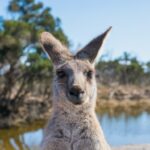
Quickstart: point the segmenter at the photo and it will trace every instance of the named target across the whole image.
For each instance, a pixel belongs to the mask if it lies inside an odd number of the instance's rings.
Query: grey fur
[[[96,116],[95,111],[96,98],[97,94],[97,90],[95,76],[95,71],[93,63],[100,48],[107,34],[110,30],[110,28],[100,36],[94,40],[74,56],[57,40],[49,33],[44,32],[41,36],[41,44],[44,49],[48,54],[52,60],[54,64],[54,70],[56,74],[53,81],[53,105],[51,117],[44,131],[44,135],[41,147],[42,150],[110,150],[110,148],[106,141],[99,123]],[[92,54],[90,51],[93,49]]]

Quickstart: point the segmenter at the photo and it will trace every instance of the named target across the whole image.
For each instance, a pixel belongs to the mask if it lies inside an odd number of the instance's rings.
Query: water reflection
[[[41,141],[42,137],[42,129],[45,123],[46,122],[40,121],[33,123],[33,124],[21,126],[22,127],[17,127],[9,129],[0,129],[0,150],[29,150],[33,148],[33,147],[37,147]]]
[[[123,114],[118,115],[114,117],[108,114],[101,115],[97,115],[100,121],[106,137],[109,143],[114,146],[118,145],[133,144],[139,144],[150,143],[150,114],[144,112],[136,116],[131,116]],[[36,122],[33,124],[31,124],[27,126],[23,126],[21,127],[2,130],[0,130],[0,150],[37,150],[42,138],[42,129],[45,123],[46,122]]]
[[[148,113],[144,112],[143,113],[137,116],[130,116],[123,114],[117,117],[111,117],[107,114],[106,114],[101,117],[99,117],[99,119],[101,123],[101,125],[105,133],[105,135],[110,144],[116,146],[116,145],[135,144],[143,144],[150,143],[150,116]]]

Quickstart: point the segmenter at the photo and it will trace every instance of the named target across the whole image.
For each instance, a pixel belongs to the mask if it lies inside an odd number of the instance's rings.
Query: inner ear
[[[62,45],[60,41],[56,39],[53,35],[47,32],[43,32],[41,35],[40,41],[43,49],[48,55],[51,59],[54,64],[55,65],[57,66],[62,64],[66,62],[68,60],[72,59],[72,55],[67,48],[63,45]]]
[[[106,31],[96,38],[94,39],[90,42],[82,49],[77,53],[75,57],[79,58],[77,59],[82,59],[89,60],[91,64],[92,63],[95,61],[97,54],[98,56],[98,51],[100,50],[102,46],[104,41],[106,38],[112,27],[109,27]]]

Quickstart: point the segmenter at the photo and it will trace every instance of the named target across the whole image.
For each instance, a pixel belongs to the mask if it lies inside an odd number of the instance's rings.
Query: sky
[[[129,52],[133,56],[137,56],[138,59],[144,62],[150,61],[150,0],[81,0],[49,0],[43,0],[42,2],[47,6],[51,7],[52,9],[51,13],[56,17],[59,17],[61,20],[61,25],[65,33],[68,37],[71,42],[73,50],[77,49],[86,45],[89,41],[103,32],[110,26],[113,26],[112,31],[106,41],[103,49],[102,54],[109,53],[109,58],[112,59],[122,55],[125,51]],[[9,0],[0,0],[0,16],[3,16],[5,18],[10,18],[13,16],[5,10],[8,4]]]

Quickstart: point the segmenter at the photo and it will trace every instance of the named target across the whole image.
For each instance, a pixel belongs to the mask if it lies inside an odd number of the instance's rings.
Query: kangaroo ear
[[[40,41],[42,46],[43,50],[46,51],[46,52],[51,59],[54,64],[55,65],[59,65],[64,63],[68,60],[71,59],[72,55],[71,54],[66,47],[62,45],[60,41],[56,39],[53,35],[47,32],[43,32],[41,35]]]
[[[82,49],[76,54],[76,57],[80,59],[84,59],[88,60],[92,63],[94,63],[95,60],[99,50],[101,48],[103,43],[105,39],[112,27],[109,27],[106,31],[96,38],[94,39],[89,43]]]

